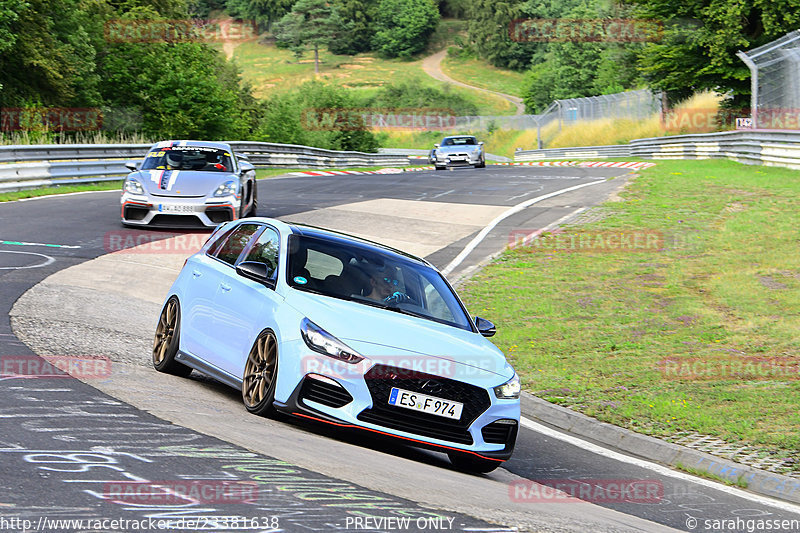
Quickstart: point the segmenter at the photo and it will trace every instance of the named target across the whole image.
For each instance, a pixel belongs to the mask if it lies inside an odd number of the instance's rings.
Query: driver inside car
[[[399,290],[400,286],[399,280],[394,277],[393,273],[394,269],[385,266],[381,267],[375,266],[369,269],[371,292],[365,296],[376,301],[401,303],[411,301],[411,298],[403,292]]]

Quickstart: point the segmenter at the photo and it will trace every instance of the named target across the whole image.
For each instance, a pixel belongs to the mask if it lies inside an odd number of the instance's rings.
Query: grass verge
[[[469,85],[520,97],[522,97],[523,90],[525,83],[525,74],[520,72],[495,67],[485,61],[471,57],[448,54],[443,60],[441,64],[442,71],[448,76],[453,79]]]
[[[702,161],[664,161],[642,172],[622,195],[624,201],[608,202],[594,211],[607,217],[578,227],[591,238],[623,233],[648,232],[661,236],[660,245],[635,251],[569,252],[570,240],[549,247],[526,246],[507,251],[465,286],[463,294],[470,309],[498,323],[496,342],[517,368],[526,389],[539,397],[611,423],[654,436],[673,438],[695,432],[718,437],[727,442],[755,445],[800,468],[800,380],[800,259],[797,229],[800,223],[800,178],[795,170],[748,166],[728,161]],[[558,243],[551,234],[543,243]]]

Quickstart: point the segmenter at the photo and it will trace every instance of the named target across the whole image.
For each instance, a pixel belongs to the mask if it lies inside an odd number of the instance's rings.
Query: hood
[[[480,334],[444,324],[363,304],[291,289],[287,295],[286,302],[310,320],[374,362],[407,368],[438,375],[450,375],[454,373],[462,378],[471,376],[475,378],[482,376],[496,381],[498,375],[510,380],[514,372],[507,362],[502,352]]]
[[[177,170],[141,170],[133,174],[142,184],[148,193],[163,196],[188,197],[198,197],[212,194],[220,184],[230,180],[239,180],[235,174],[224,172],[212,172]]]

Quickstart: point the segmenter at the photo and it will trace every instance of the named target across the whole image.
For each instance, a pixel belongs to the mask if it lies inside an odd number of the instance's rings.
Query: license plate
[[[400,407],[453,419],[460,419],[463,407],[462,403],[456,402],[419,393],[396,388],[392,388],[388,403]]]
[[[195,211],[195,207],[193,205],[179,204],[159,204],[159,211],[165,212],[182,213],[191,213]]]

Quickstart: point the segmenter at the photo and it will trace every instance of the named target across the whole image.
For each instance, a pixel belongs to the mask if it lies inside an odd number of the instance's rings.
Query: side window
[[[208,240],[214,240],[210,244],[207,249],[206,254],[210,256],[214,256],[221,246],[235,229],[235,225],[231,225],[234,226],[222,231],[217,231],[210,236]]]
[[[332,275],[339,276],[342,272],[344,266],[341,260],[331,255],[311,249],[309,249],[305,267],[308,271],[311,277],[320,280],[324,280],[327,276]]]
[[[227,238],[215,254],[217,258],[230,265],[234,265],[239,256],[259,226],[255,224],[242,224],[235,229]]]
[[[273,277],[278,268],[279,248],[279,237],[276,231],[270,228],[265,229],[244,259],[246,261],[252,261],[266,264],[269,267],[270,277]]]

